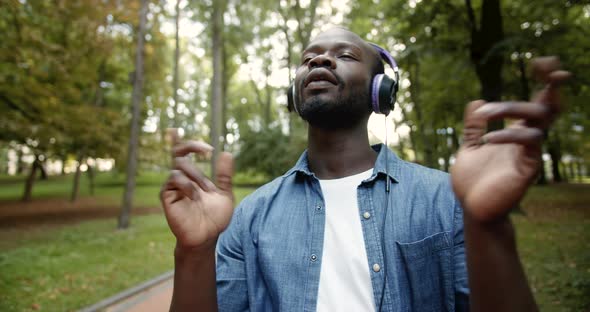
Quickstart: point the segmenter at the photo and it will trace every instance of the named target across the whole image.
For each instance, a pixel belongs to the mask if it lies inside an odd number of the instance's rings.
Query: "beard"
[[[342,129],[354,127],[364,120],[370,113],[370,103],[368,103],[370,95],[367,87],[362,91],[352,92],[347,96],[343,96],[344,84],[339,84],[338,89],[338,95],[336,98],[324,99],[319,95],[312,96],[300,105],[300,117],[314,127],[325,129]]]

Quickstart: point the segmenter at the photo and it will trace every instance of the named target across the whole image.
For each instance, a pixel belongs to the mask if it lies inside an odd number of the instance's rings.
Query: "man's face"
[[[307,121],[313,126],[323,128],[342,128],[351,127],[366,118],[370,113],[370,98],[371,68],[375,60],[375,55],[367,44],[355,34],[343,29],[332,29],[321,34],[312,41],[302,54],[302,62],[297,70],[295,79],[296,93],[296,99],[295,104],[302,118]]]

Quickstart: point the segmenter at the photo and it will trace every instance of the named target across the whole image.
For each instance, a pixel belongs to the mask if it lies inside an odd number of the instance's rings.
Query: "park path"
[[[169,311],[173,287],[173,282],[171,278],[161,284],[151,288],[105,309],[104,312],[165,312]]]
[[[80,310],[79,312],[164,312],[169,311],[170,304],[172,296],[173,284],[173,271],[169,271],[148,281],[114,295],[101,301]]]

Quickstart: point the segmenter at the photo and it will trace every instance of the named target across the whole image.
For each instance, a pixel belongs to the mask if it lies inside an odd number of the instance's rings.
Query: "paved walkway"
[[[173,287],[173,283],[172,279],[169,279],[127,299],[105,309],[106,312],[165,312],[169,311]]]
[[[136,286],[128,289],[121,292],[85,308],[82,309],[78,312],[164,312],[169,311],[173,287],[173,271],[169,271]]]

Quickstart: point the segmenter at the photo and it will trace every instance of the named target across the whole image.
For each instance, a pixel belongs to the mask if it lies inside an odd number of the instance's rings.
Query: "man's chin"
[[[300,113],[301,117],[312,127],[327,129],[341,129],[348,128],[364,119],[363,112],[353,110],[355,108],[347,105],[342,101],[321,99],[321,97],[313,97],[304,102],[301,108]]]
[[[333,100],[330,100],[320,96],[314,96],[309,98],[304,102],[302,103],[300,111],[303,119],[307,121],[307,118],[317,114],[322,114],[329,113],[334,107],[337,103]]]

